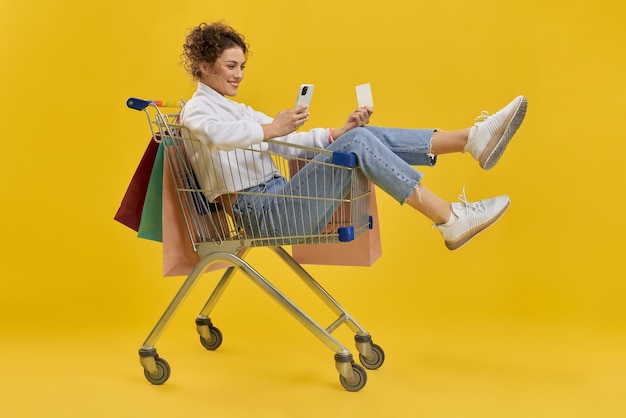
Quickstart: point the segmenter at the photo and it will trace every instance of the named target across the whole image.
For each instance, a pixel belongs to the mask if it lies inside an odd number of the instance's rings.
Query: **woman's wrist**
[[[333,140],[333,142],[337,140],[343,133],[345,133],[343,129],[341,128],[331,128],[329,134],[330,135],[332,136]]]
[[[277,136],[275,133],[275,130],[271,124],[261,124],[261,127],[263,131],[263,140],[271,139]]]

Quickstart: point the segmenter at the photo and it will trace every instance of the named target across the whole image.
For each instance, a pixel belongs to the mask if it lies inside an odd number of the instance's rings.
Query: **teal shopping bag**
[[[162,200],[163,176],[164,154],[164,147],[163,143],[159,143],[157,153],[152,170],[147,190],[138,231],[138,237],[155,241],[162,242]]]

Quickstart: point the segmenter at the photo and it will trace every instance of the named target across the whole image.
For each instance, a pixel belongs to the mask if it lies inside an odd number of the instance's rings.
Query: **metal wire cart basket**
[[[228,266],[196,319],[196,327],[202,345],[209,350],[216,350],[222,344],[222,332],[211,322],[210,315],[236,271],[241,271],[291,314],[307,329],[334,352],[335,365],[342,385],[347,391],[358,391],[366,385],[367,377],[365,369],[377,369],[384,363],[384,353],[380,346],[373,343],[370,334],[349,315],[281,246],[305,244],[322,244],[352,241],[372,227],[369,211],[370,184],[361,171],[354,155],[295,145],[271,140],[245,149],[210,152],[207,146],[193,137],[179,122],[178,114],[165,114],[157,102],[131,98],[126,102],[129,108],[145,112],[154,139],[162,143],[192,245],[200,258],[138,351],[146,380],[157,385],[165,383],[170,375],[170,366],[157,352],[155,344],[166,326],[202,274],[215,262],[226,262]],[[327,328],[319,325],[243,259],[250,249],[259,246],[271,248],[332,312],[337,317]],[[307,164],[317,164],[332,168],[333,175],[323,178],[307,177],[307,188],[315,187],[315,194],[294,196],[280,189],[260,191],[256,188],[246,188],[235,193],[222,193],[224,185],[215,180],[226,177],[250,176],[250,161],[265,162],[278,170],[275,177],[290,178]],[[258,227],[268,223],[263,214],[243,213],[236,203],[241,196],[248,202],[270,197],[294,213],[285,225],[272,224],[272,228]],[[361,365],[356,364],[350,351],[330,334],[343,324],[355,333],[355,343]],[[311,227],[307,217],[320,209],[326,214],[318,225]],[[336,183],[348,184],[337,199]],[[268,179],[250,179],[250,184],[262,184]],[[315,174],[329,170],[310,170]]]

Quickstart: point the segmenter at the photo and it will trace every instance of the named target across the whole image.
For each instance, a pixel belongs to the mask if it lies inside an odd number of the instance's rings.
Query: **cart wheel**
[[[148,371],[144,369],[144,374],[147,380],[151,383],[155,385],[160,385],[166,382],[170,376],[171,369],[168,363],[162,358],[156,356],[155,360],[157,368],[157,372],[154,374],[149,373]]]
[[[374,357],[371,361],[366,358],[361,354],[359,355],[359,359],[362,365],[366,368],[372,370],[377,369],[383,365],[385,358],[384,352],[380,346],[372,343],[371,347]]]
[[[356,392],[363,388],[367,381],[367,376],[366,372],[364,368],[357,364],[353,363],[352,367],[354,374],[354,380],[350,381],[341,375],[339,376],[340,382],[345,389],[352,392]]]
[[[222,344],[223,338],[221,332],[218,328],[214,327],[210,327],[211,340],[208,341],[200,335],[200,341],[203,346],[208,350],[215,350]]]

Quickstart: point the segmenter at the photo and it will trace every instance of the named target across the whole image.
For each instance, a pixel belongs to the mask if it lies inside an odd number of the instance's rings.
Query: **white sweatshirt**
[[[294,153],[296,149],[283,147],[279,150],[263,141],[264,132],[261,125],[271,123],[272,118],[245,105],[226,98],[200,81],[197,90],[181,111],[181,124],[189,129],[193,137],[199,140],[203,146],[196,142],[192,150],[186,149],[190,154],[201,187],[205,190],[209,190],[206,197],[212,202],[220,195],[245,189],[271,179],[276,174],[281,174],[268,154],[246,151],[244,149],[270,150],[281,153]],[[299,132],[273,139],[283,142],[293,143],[316,148],[323,148],[328,146],[329,129],[315,128],[308,132]]]

